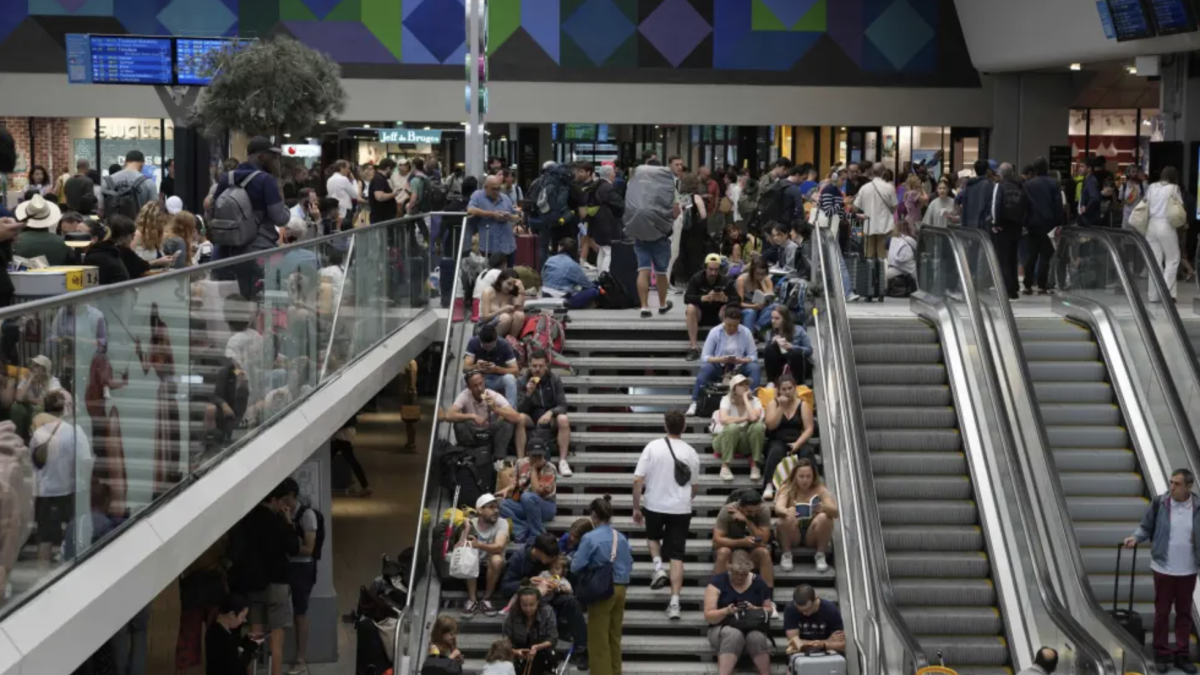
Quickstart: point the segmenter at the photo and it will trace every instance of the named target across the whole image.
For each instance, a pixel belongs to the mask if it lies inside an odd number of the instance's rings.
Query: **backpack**
[[[902,298],[910,297],[918,289],[916,280],[911,275],[902,272],[888,281],[886,293],[889,297]]]
[[[1007,229],[1011,228],[1020,229],[1025,223],[1028,205],[1024,190],[1021,186],[1006,181],[999,184],[1001,203],[998,210],[1002,221],[996,225]]]
[[[555,165],[545,172],[539,182],[536,200],[538,211],[541,215],[559,216],[567,210],[569,193],[569,178],[561,165]]]
[[[790,277],[783,280],[776,289],[778,301],[798,315],[802,315],[805,308],[808,292],[808,282],[801,278],[795,277]]]
[[[253,171],[239,183],[234,181],[234,172],[229,173],[227,179],[227,188],[216,198],[213,209],[213,216],[208,223],[208,238],[215,245],[239,248],[247,246],[256,238],[259,227],[258,219],[255,215],[246,187],[262,171]]]
[[[314,561],[320,561],[325,537],[325,519],[323,514],[318,510],[306,505],[301,505],[298,511],[294,523],[297,534],[303,542],[304,533],[301,524],[301,519],[306,510],[310,511],[314,514],[316,521],[316,525],[314,545],[313,551],[311,555]]]
[[[759,189],[757,181],[749,180],[746,184],[737,205],[738,213],[742,220],[748,220],[757,213],[759,198]]]
[[[419,177],[423,185],[423,187],[417,208],[419,213],[428,213],[445,210],[448,200],[449,191],[444,183],[433,180],[427,176]]]
[[[596,285],[600,291],[600,295],[597,299],[597,309],[632,309],[638,306],[637,300],[633,296],[615,276],[608,272],[601,272],[597,279]]]
[[[258,547],[247,527],[247,516],[235,526],[230,536],[227,552],[230,562],[228,577],[230,590],[244,595],[265,589],[269,582]]]
[[[132,182],[117,185],[110,176],[104,178],[104,184],[102,192],[105,200],[105,211],[106,215],[119,214],[135,220],[142,206],[139,200],[139,187],[148,180],[143,174]]]
[[[757,206],[757,215],[758,223],[763,224],[773,222],[782,222],[784,198],[784,191],[788,184],[786,180],[776,180],[769,185],[759,198]]]
[[[565,327],[560,321],[552,316],[543,313],[528,318],[521,332],[521,340],[526,346],[527,352],[531,353],[537,350],[546,352],[551,366],[564,367],[570,367],[570,363],[561,355],[565,338]]]

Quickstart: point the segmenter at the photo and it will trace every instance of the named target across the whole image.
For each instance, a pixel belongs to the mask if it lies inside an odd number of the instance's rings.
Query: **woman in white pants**
[[[1146,192],[1149,214],[1149,222],[1145,236],[1156,261],[1162,271],[1170,297],[1174,299],[1176,295],[1176,282],[1180,259],[1180,250],[1178,233],[1168,220],[1168,209],[1173,198],[1183,202],[1178,183],[1178,172],[1173,166],[1163,167],[1159,181],[1149,186]],[[1149,301],[1158,302],[1156,288],[1152,283],[1149,288]]]

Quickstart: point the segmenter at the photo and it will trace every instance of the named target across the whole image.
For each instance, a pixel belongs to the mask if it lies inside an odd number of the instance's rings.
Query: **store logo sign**
[[[400,128],[396,129],[379,129],[379,141],[385,143],[418,144],[440,144],[443,130],[422,130]]]

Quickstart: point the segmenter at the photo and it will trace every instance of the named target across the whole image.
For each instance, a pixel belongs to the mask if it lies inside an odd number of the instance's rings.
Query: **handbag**
[[[739,631],[745,634],[755,631],[766,633],[769,625],[769,616],[765,610],[760,608],[748,608],[750,609],[741,610],[728,617],[723,621],[723,625],[734,628]]]
[[[618,548],[618,532],[613,528],[613,539],[609,562],[596,566],[589,566],[577,574],[577,583],[574,588],[577,601],[585,607],[612,597],[615,591],[614,586],[614,566]]]
[[[458,546],[452,550],[449,563],[449,572],[451,577],[459,579],[477,579],[480,567],[480,551],[467,545],[471,528],[471,521],[466,519],[466,525]]]
[[[679,460],[675,455],[669,438],[665,438],[668,448],[674,463],[674,476],[675,480],[680,487],[684,487],[688,485],[692,477],[691,469],[687,464]]]
[[[1137,203],[1131,211],[1129,219],[1129,224],[1140,233],[1145,234],[1148,228],[1149,212],[1148,200],[1144,199]]]
[[[1179,229],[1187,226],[1187,213],[1176,186],[1172,186],[1172,190],[1168,197],[1167,214],[1167,219],[1173,228]]]

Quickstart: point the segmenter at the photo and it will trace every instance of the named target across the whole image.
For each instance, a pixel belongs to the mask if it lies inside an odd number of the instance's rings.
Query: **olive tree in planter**
[[[278,140],[285,130],[298,136],[306,133],[321,120],[337,118],[344,109],[345,93],[340,82],[340,66],[328,56],[291,38],[281,37],[257,41],[240,48],[231,48],[213,52],[201,68],[214,76],[212,82],[203,92],[192,111],[192,121],[201,125],[209,137],[219,137],[230,131],[241,131],[251,136],[275,136]]]

